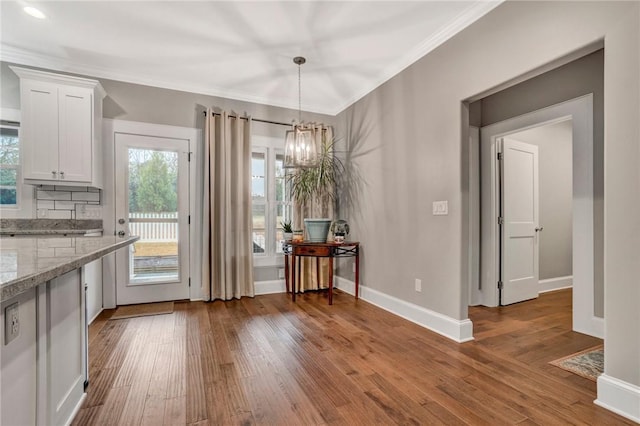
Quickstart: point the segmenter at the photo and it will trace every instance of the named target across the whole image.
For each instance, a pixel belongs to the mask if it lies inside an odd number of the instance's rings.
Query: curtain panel
[[[245,296],[254,297],[254,292],[251,205],[251,118],[231,117],[227,112],[217,114],[210,108],[206,112],[205,127],[203,217],[203,239],[202,262],[203,294],[207,300],[221,299],[225,300],[238,299]]]

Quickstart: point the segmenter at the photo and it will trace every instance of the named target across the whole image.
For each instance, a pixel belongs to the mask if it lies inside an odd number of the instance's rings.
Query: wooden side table
[[[296,263],[298,256],[305,256],[316,257],[317,280],[319,285],[320,271],[319,264],[321,258],[329,258],[329,290],[328,303],[332,306],[333,292],[333,259],[341,257],[355,257],[355,298],[358,299],[359,289],[359,242],[346,241],[341,243],[329,242],[325,243],[284,241],[283,246],[283,250],[285,257],[285,276],[286,288],[287,294],[291,289],[292,298],[295,303],[296,291]],[[291,272],[289,269],[289,258],[291,255]],[[290,286],[290,271],[293,282]]]

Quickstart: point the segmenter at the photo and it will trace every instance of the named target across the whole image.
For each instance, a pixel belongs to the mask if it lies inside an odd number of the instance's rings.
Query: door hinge
[[[504,223],[504,218],[502,217],[498,217],[498,223],[499,225],[503,225]]]
[[[503,288],[503,283],[502,281],[498,281],[498,289],[502,290]]]
[[[191,158],[192,152],[188,152],[188,162],[192,161],[191,160]]]
[[[192,216],[188,215],[188,224],[192,223],[191,222],[191,217]]]
[[[189,277],[188,280],[188,286],[191,287],[191,277]]]
[[[501,152],[497,153],[497,158],[498,160],[502,160],[503,158],[503,154],[504,153]]]

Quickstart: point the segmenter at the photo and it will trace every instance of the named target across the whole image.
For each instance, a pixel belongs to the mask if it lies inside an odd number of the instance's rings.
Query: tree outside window
[[[20,193],[19,189],[20,173],[19,142],[18,127],[14,126],[2,125],[0,128],[0,207],[18,207],[20,200]]]

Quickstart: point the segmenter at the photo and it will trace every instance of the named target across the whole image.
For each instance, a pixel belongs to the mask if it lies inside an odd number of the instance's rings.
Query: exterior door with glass
[[[119,250],[116,255],[116,303],[121,305],[185,299],[189,298],[189,166],[188,158],[189,140],[122,133],[115,133],[116,232],[122,235],[138,235],[141,239],[127,249]]]

